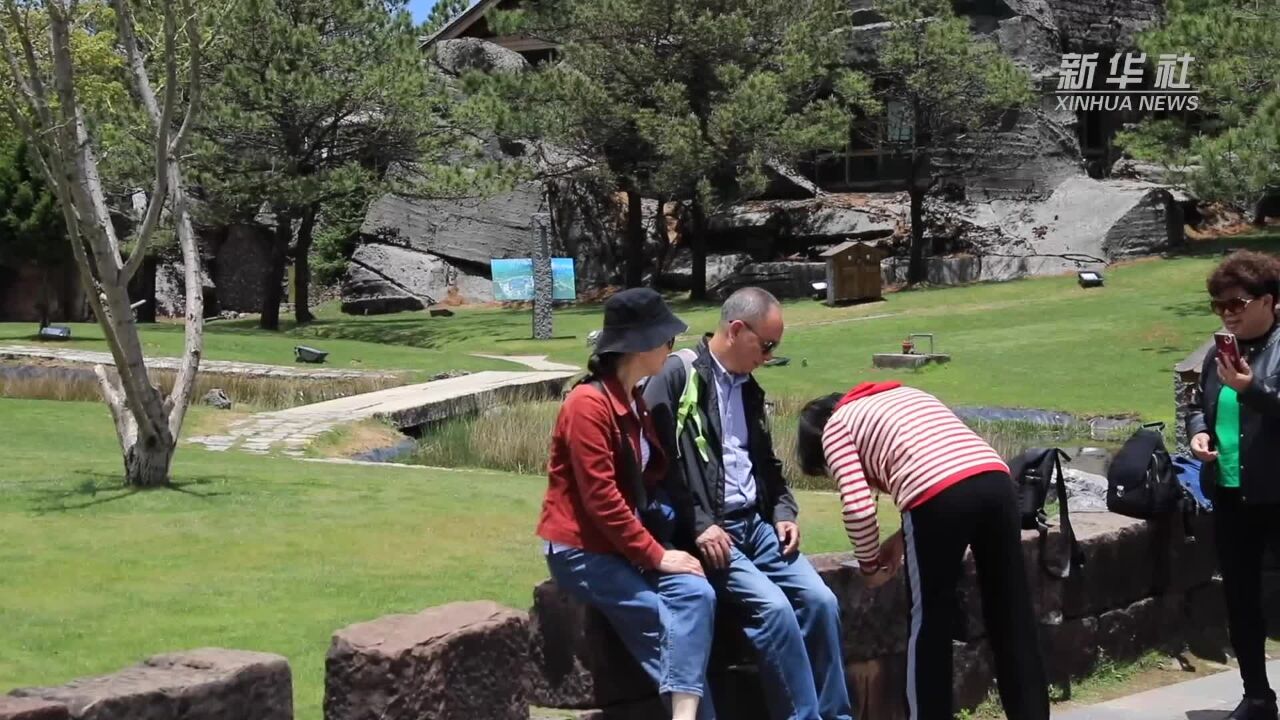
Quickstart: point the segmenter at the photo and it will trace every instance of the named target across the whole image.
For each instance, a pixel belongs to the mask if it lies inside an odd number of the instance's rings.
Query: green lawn
[[[1204,279],[1221,256],[1216,250],[1226,245],[1280,248],[1280,235],[1262,235],[1206,245],[1199,256],[1135,262],[1108,270],[1105,288],[1084,290],[1069,276],[891,294],[883,302],[833,309],[809,300],[786,303],[788,329],[780,353],[793,359],[791,366],[762,369],[758,375],[770,393],[804,398],[844,388],[861,379],[902,379],[935,393],[950,403],[1044,408],[1087,414],[1136,413],[1148,418],[1170,420],[1173,414],[1171,368],[1218,327],[1205,299]],[[568,307],[555,313],[557,340],[530,341],[530,312],[489,308],[461,310],[452,318],[427,318],[423,312],[367,317],[344,316],[331,304],[320,309],[318,322],[278,334],[258,332],[251,319],[209,325],[207,358],[289,363],[294,345],[304,341],[331,351],[334,366],[421,370],[501,368],[511,366],[471,357],[469,353],[544,354],[561,361],[585,365],[585,336],[600,325],[599,306]],[[894,351],[909,332],[936,332],[939,350],[953,354],[952,364],[916,372],[875,371],[869,366],[872,352]],[[180,326],[165,323],[143,331],[149,352],[176,355],[181,345]],[[687,343],[716,325],[717,307],[676,302],[678,312],[692,327]],[[29,342],[29,325],[0,324],[0,342]],[[102,347],[96,326],[76,326],[77,347]]]
[[[206,324],[204,358],[212,360],[227,360],[282,365],[294,365],[294,346],[301,344],[317,346],[329,353],[325,366],[348,369],[379,369],[406,370],[416,374],[429,374],[451,369],[477,370],[517,368],[510,363],[471,357],[474,346],[440,347],[399,344],[391,337],[378,338],[374,332],[365,336],[348,329],[347,337],[326,335],[326,328],[336,319],[343,327],[350,328],[379,318],[346,318],[333,304],[321,310],[326,319],[300,329],[290,327],[279,333],[260,331],[255,320],[217,321]],[[33,323],[0,323],[0,345],[19,345],[106,351],[101,327],[93,323],[71,323],[73,341],[42,343],[32,337],[37,328]],[[184,328],[180,322],[166,321],[141,327],[144,350],[148,356],[179,356],[183,350]],[[426,326],[439,321],[413,315],[414,321]],[[299,365],[300,369],[324,366]]]
[[[323,689],[323,661],[331,633],[345,624],[458,600],[490,598],[521,609],[530,606],[532,586],[546,576],[533,533],[544,484],[542,477],[479,472],[345,466],[182,448],[175,469],[177,489],[135,493],[119,490],[119,457],[107,412],[96,404],[0,399],[0,427],[6,428],[0,454],[0,583],[0,694],[15,686],[60,683],[78,676],[112,671],[159,652],[211,645],[276,652],[291,659],[299,719],[320,720]],[[834,494],[801,493],[806,549],[812,552],[847,549]],[[197,421],[213,411],[197,410]]]

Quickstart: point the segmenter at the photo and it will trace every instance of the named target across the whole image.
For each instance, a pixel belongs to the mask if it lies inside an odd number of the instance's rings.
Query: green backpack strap
[[[703,462],[710,461],[710,446],[706,436],[702,416],[698,411],[699,395],[699,376],[693,368],[693,363],[696,358],[696,351],[685,348],[671,354],[679,357],[684,367],[686,375],[685,385],[679,400],[676,421],[675,435],[677,439],[677,449],[679,445],[679,439],[690,419],[693,420],[695,445]]]

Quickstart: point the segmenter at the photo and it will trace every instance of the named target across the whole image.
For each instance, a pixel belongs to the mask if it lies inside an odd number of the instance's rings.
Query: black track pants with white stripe
[[[1021,549],[1019,520],[1012,481],[1005,473],[984,473],[957,483],[904,514],[905,566],[911,602],[910,634],[908,649],[907,701],[910,720],[952,720],[952,644],[957,616],[957,593],[966,548],[972,546],[977,569],[983,615],[994,658],[1001,700],[1008,720],[1048,720],[1049,704],[1046,677]]]

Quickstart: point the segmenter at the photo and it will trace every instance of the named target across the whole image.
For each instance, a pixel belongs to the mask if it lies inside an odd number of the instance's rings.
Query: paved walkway
[[[258,413],[231,425],[226,434],[189,438],[193,442],[219,452],[233,448],[263,455],[278,446],[288,455],[297,456],[319,435],[339,425],[369,418],[383,418],[403,429],[474,411],[519,398],[522,393],[551,393],[562,387],[577,372],[561,371],[485,371],[454,378],[392,388],[279,411]]]
[[[210,360],[205,359],[200,362],[200,373],[232,375],[251,377],[300,378],[319,380],[339,380],[369,378],[395,378],[395,372],[334,369],[315,369],[254,363]],[[0,346],[0,360],[48,360],[71,364],[114,366],[114,359],[109,353],[62,348],[58,349],[26,346]],[[178,371],[181,364],[181,358],[165,357],[147,357],[146,361],[148,368]]]
[[[1233,670],[1140,693],[1099,704],[1053,714],[1054,720],[1221,720],[1239,703],[1242,693],[1241,682],[1237,672]],[[1273,685],[1280,683],[1280,660],[1268,662],[1268,674]]]
[[[470,353],[474,357],[505,361],[523,365],[531,369],[542,371],[578,371],[580,367],[547,360],[545,355],[529,356],[502,355],[479,353]]]

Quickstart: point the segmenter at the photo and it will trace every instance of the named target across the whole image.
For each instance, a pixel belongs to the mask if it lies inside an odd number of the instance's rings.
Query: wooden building
[[[826,263],[827,305],[872,300],[882,299],[882,282],[881,261],[885,256],[885,251],[873,244],[860,241],[847,241],[832,248],[821,254]]]

